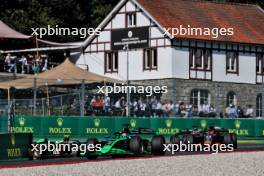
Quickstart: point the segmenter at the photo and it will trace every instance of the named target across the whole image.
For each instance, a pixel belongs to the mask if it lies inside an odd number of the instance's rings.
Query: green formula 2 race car
[[[91,152],[92,151],[87,151],[85,155],[88,159],[95,159],[99,156],[132,155],[136,156],[140,156],[145,154],[164,155],[165,153],[164,151],[165,137],[161,135],[156,135],[156,133],[150,129],[147,128],[129,129],[127,125],[121,132],[117,132],[112,136],[105,137],[105,140],[100,141],[96,138],[92,138],[87,140],[87,145],[91,144],[95,146],[96,145],[100,144],[101,146],[100,150]]]

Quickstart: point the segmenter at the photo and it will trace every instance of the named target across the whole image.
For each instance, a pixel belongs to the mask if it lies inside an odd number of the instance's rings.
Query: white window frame
[[[202,99],[207,99],[207,102],[210,106],[211,102],[211,95],[209,91],[205,89],[195,89],[190,92],[192,92],[191,97],[192,100],[197,99],[198,106],[197,104],[198,108],[199,112],[201,109],[201,99],[204,98]],[[201,97],[201,91],[207,91],[208,93],[208,97]],[[198,91],[197,93],[197,97],[194,97],[195,94],[194,91]]]
[[[211,63],[212,57],[211,57],[212,55],[210,54],[208,57],[208,61],[207,65],[208,64],[206,68],[205,67],[205,57],[207,53],[207,52],[212,53],[213,52],[209,49],[195,48],[191,48],[192,52],[189,53],[192,54],[191,58],[192,56],[191,63],[192,61],[192,66],[190,66],[191,69],[210,70],[211,68]],[[201,50],[202,54],[201,59],[201,66],[197,67],[196,64],[196,54],[197,50]]]
[[[135,12],[136,13],[132,12],[134,13],[127,13],[126,16],[126,21],[127,25],[126,23],[127,27],[135,27],[137,24],[136,25],[137,21],[137,13]]]
[[[263,71],[264,64],[263,66],[264,62],[263,64],[264,58],[264,54],[260,53],[257,53],[256,56],[256,62],[258,62],[258,69],[257,74],[264,74],[264,69]],[[261,59],[259,59],[260,56]]]
[[[143,68],[144,66],[143,70],[156,70],[158,67],[158,49],[156,48],[147,48],[149,49],[144,49],[143,52],[143,60],[144,64]],[[155,51],[156,53],[156,64],[157,64],[155,67],[154,63],[155,59],[154,55],[155,57]]]
[[[106,63],[105,68],[106,68],[105,72],[108,73],[118,72],[118,52],[105,52],[105,63],[106,61],[105,65]],[[117,61],[117,68],[115,68],[116,63]],[[112,63],[111,65],[109,61],[110,61],[110,59]],[[108,57],[111,56],[111,58]],[[112,68],[109,68],[110,67]]]
[[[228,51],[226,54],[226,62],[227,60],[226,66],[227,72],[232,72],[230,73],[234,72],[234,73],[238,72],[238,70],[239,64],[238,66],[239,53],[238,53],[234,51]]]

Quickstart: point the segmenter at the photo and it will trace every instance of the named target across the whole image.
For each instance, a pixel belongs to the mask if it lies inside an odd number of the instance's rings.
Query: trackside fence
[[[137,118],[115,117],[82,117],[76,116],[58,117],[52,116],[46,117],[38,116],[40,117],[26,116],[15,116],[15,124],[12,130],[16,133],[33,133],[34,138],[44,137],[51,138],[60,138],[66,135],[76,138],[83,137],[98,137],[98,138],[113,134],[114,132],[122,130],[124,124],[128,124],[132,128],[150,128],[159,134],[166,135],[171,135],[176,133],[183,129],[198,128],[202,129],[211,126],[220,126],[225,128],[232,132],[236,133],[240,137],[264,137],[264,119],[224,119],[194,118],[190,119],[184,118]],[[2,116],[1,119],[7,119],[7,116]],[[1,129],[8,129],[2,126],[1,126]]]

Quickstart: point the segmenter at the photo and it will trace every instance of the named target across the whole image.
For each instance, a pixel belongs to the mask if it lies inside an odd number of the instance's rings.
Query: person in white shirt
[[[46,58],[48,57],[44,58],[44,64],[42,70],[42,72],[44,72],[48,70],[48,58]]]
[[[206,100],[204,104],[203,104],[201,108],[202,112],[205,112],[203,113],[208,114],[210,110],[210,107],[207,101]]]
[[[21,62],[22,67],[21,65],[22,69],[21,73],[24,74],[25,73],[24,69],[26,65],[27,66],[28,65],[27,60],[27,59],[24,55],[20,58],[19,62]]]
[[[162,114],[162,105],[160,101],[157,101],[156,110],[156,114],[159,118]]]
[[[8,72],[10,72],[14,69],[15,65],[15,57],[11,57],[11,55],[12,54],[8,53],[5,59],[5,63],[7,64],[8,68]]]
[[[115,106],[116,109],[121,109],[121,102],[120,104],[121,99],[120,99],[116,101]]]
[[[254,108],[253,110],[252,105],[248,105],[248,108],[247,108],[245,116],[248,118],[253,117],[254,113],[253,115],[254,111]]]

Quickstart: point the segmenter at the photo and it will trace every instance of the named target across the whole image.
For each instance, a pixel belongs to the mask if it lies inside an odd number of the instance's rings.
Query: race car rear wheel
[[[233,145],[234,149],[237,149],[237,135],[234,133],[229,134],[231,135],[231,138],[233,142]]]
[[[224,134],[224,143],[225,145],[232,144],[233,143],[232,139],[231,134],[227,133],[228,134]]]
[[[174,136],[171,136],[170,140],[171,144],[175,144],[179,145],[181,140],[180,139],[177,135],[172,135]]]
[[[87,150],[85,155],[87,155],[85,156],[89,159],[97,159],[98,157],[98,155],[93,154],[96,152]],[[99,143],[97,139],[95,138],[91,138],[87,140],[86,144],[87,146],[92,144],[94,147]]]
[[[154,136],[151,143],[152,149],[152,153],[156,155],[161,155],[165,154],[164,147],[165,142],[166,144],[164,136]]]
[[[129,143],[129,147],[130,151],[136,155],[142,155],[144,152],[144,147],[143,142],[139,136],[135,136],[137,137],[132,137],[134,138],[130,139]]]

